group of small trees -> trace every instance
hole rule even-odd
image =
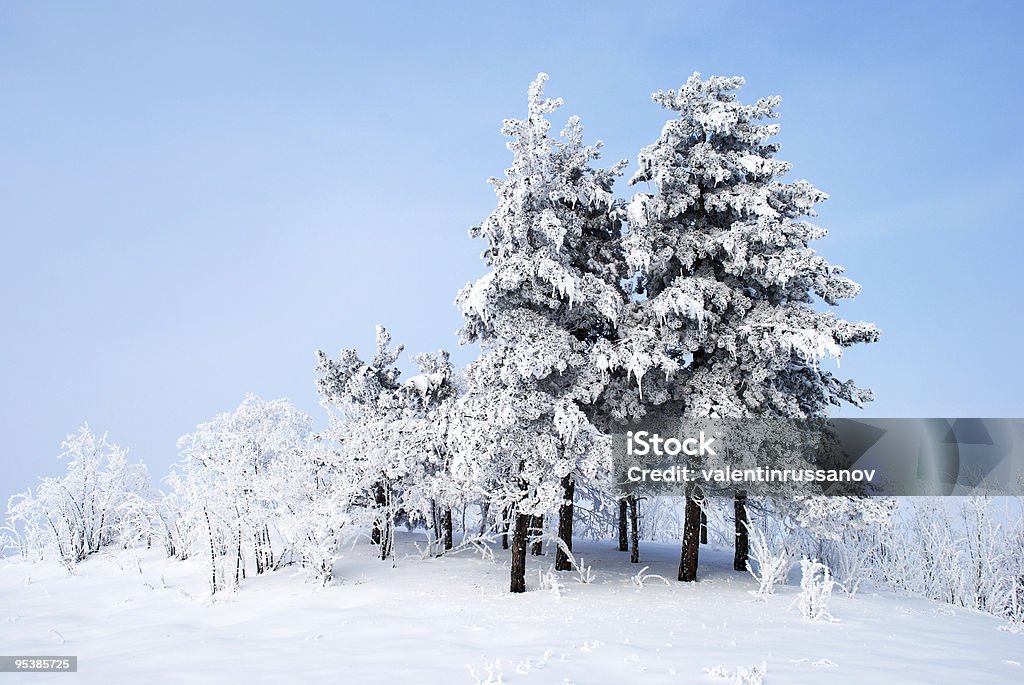
[[[693,76],[677,91],[657,92],[654,100],[674,113],[655,142],[641,150],[632,183],[646,185],[628,201],[614,200],[613,185],[626,163],[597,168],[601,144],[587,145],[576,116],[554,137],[549,117],[562,103],[545,97],[543,73],[529,88],[526,119],[508,119],[502,127],[514,159],[502,179],[492,179],[498,206],[470,235],[483,239],[486,274],[459,292],[456,302],[464,318],[460,341],[480,344],[480,353],[458,385],[446,352],[413,357],[421,373],[403,382],[398,365],[402,350],[378,327],[374,357],[365,362],[354,349],[342,350],[336,360],[319,352],[318,393],[331,418],[328,429],[314,435],[311,420],[284,401],[266,402],[250,396],[235,412],[216,417],[179,441],[182,458],[161,497],[121,493],[116,515],[101,508],[81,512],[80,497],[50,484],[11,509],[38,536],[49,526],[67,559],[79,560],[109,539],[121,516],[137,539],[161,540],[170,556],[208,558],[212,592],[236,586],[250,568],[258,574],[291,562],[310,566],[321,581],[329,581],[342,538],[366,531],[384,559],[392,556],[395,524],[426,525],[441,552],[453,547],[453,511],[478,504],[480,532],[511,538],[511,591],[525,591],[527,548],[538,549],[544,528],[555,528],[556,569],[570,569],[576,500],[585,492],[614,516],[616,494],[610,479],[610,433],[656,409],[696,418],[775,417],[797,419],[821,416],[831,405],[866,402],[871,394],[833,376],[819,361],[857,343],[876,341],[879,332],[871,324],[845,322],[823,307],[854,296],[860,288],[809,246],[826,232],[809,221],[824,194],[805,181],[784,181],[790,165],[776,158],[776,97],[745,105],[735,98],[743,79]],[[686,496],[679,580],[695,581],[705,500],[698,491]],[[740,493],[734,503],[738,570],[746,565],[746,501]],[[637,501],[627,498],[618,511],[632,513],[633,558],[637,557]],[[109,469],[126,469],[114,449]]]
[[[201,553],[209,562],[211,592],[238,586],[250,566],[258,575],[300,558],[323,583],[331,579],[339,531],[345,525],[344,511],[322,465],[325,454],[312,434],[312,420],[285,400],[265,401],[250,394],[235,411],[217,416],[177,441],[182,458],[171,481],[175,505],[163,508],[171,516],[154,533],[163,533],[170,527],[193,533],[177,544],[184,554]]]
[[[50,550],[54,551],[60,561],[70,569],[118,538],[126,523],[131,520],[129,506],[132,501],[149,499],[149,479],[144,465],[127,463],[126,450],[107,441],[107,435],[97,436],[86,425],[63,441],[60,458],[67,461],[67,473],[61,478],[43,478],[35,493],[31,491],[11,497],[7,512],[7,528],[12,532],[23,556],[40,559]]]
[[[859,553],[866,558],[864,574],[896,590],[994,614],[1019,625],[1024,622],[1024,499],[1005,497],[971,497],[956,501],[922,497],[901,502],[900,513],[892,527],[883,534],[871,530],[845,543],[848,553]]]
[[[182,458],[166,479],[167,491],[153,492],[144,465],[127,463],[125,450],[84,428],[64,441],[62,457],[68,460],[67,474],[60,478],[44,478],[38,489],[10,498],[5,528],[26,557],[41,558],[53,552],[70,569],[105,546],[161,545],[170,559],[200,558],[207,565],[211,593],[236,588],[248,572],[261,573],[297,562],[308,567],[320,582],[330,581],[350,509],[349,482],[329,466],[338,457],[312,429],[312,420],[285,400],[265,401],[249,395],[236,410],[215,417],[178,441]]]

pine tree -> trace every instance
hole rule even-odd
[[[371,543],[379,545],[380,559],[386,559],[392,551],[394,519],[401,507],[397,499],[400,494],[399,480],[404,474],[403,468],[398,467],[400,456],[395,450],[393,426],[404,417],[405,401],[399,380],[401,372],[396,365],[403,349],[400,345],[392,349],[390,333],[379,325],[376,331],[376,347],[374,356],[369,363],[363,361],[355,349],[342,350],[337,361],[318,350],[317,386],[323,405],[333,411],[331,435],[340,445],[345,457],[343,467],[346,477],[362,494],[355,499],[372,520]]]
[[[773,122],[780,98],[764,98],[751,105],[739,103],[734,92],[744,84],[743,78],[701,77],[696,73],[677,91],[655,92],[653,101],[677,113],[664,127],[658,140],[641,151],[631,184],[651,183],[654,191],[636,193],[627,209],[629,229],[623,240],[626,262],[636,273],[634,306],[625,316],[619,342],[609,350],[609,365],[634,380],[635,392],[620,387],[613,411],[621,418],[640,415],[651,405],[669,406],[690,417],[730,418],[768,416],[801,419],[823,415],[829,407],[846,402],[861,406],[872,394],[836,377],[819,363],[825,357],[839,358],[844,347],[877,340],[879,332],[871,323],[845,321],[821,306],[856,296],[860,287],[814,251],[809,244],[826,233],[812,222],[816,205],[828,197],[805,180],[785,181],[791,165],[775,157],[779,145],[770,141],[779,129]],[[679,579],[696,580],[701,510],[698,493],[688,494]]]
[[[600,395],[603,380],[591,354],[596,340],[611,335],[624,303],[610,251],[616,249],[617,226],[610,217],[612,181],[621,167],[601,171],[590,167],[600,147],[583,145],[580,121],[572,117],[558,140],[550,137],[548,116],[562,104],[542,96],[546,75],[540,74],[528,90],[528,118],[507,120],[502,128],[514,157],[504,179],[492,179],[499,205],[470,235],[486,240],[483,258],[491,271],[461,291],[456,301],[466,319],[461,334],[462,342],[481,342],[481,356],[467,369],[468,390],[462,401],[462,472],[484,474],[493,509],[509,509],[512,522],[512,593],[525,591],[526,538],[532,516],[561,511],[559,531],[566,532],[575,478],[592,478],[607,471],[608,441],[596,429],[582,408]]]
[[[396,517],[415,525],[423,522],[447,550],[452,548],[452,506],[463,496],[451,473],[451,426],[456,408],[453,372],[447,351],[415,355],[412,359],[420,368],[420,373],[402,382],[396,364],[404,347],[391,347],[391,335],[382,327],[377,328],[375,355],[369,363],[363,361],[354,349],[342,350],[336,362],[320,352],[318,388],[324,404],[335,412],[329,436],[339,444],[343,458],[339,467],[343,477],[356,492],[355,502],[371,527],[371,543],[378,544],[381,560],[392,553]]]
[[[406,404],[403,419],[392,425],[396,449],[406,464],[407,475],[403,480],[402,503],[405,515],[412,523],[423,518],[433,530],[444,551],[453,549],[453,521],[452,508],[464,499],[464,492],[451,474],[452,436],[452,425],[458,416],[457,391],[448,352],[442,350],[434,354],[421,353],[412,358],[420,369],[420,373],[407,379],[401,388]]]

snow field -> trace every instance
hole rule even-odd
[[[336,580],[325,589],[306,582],[300,570],[286,570],[245,580],[238,592],[211,597],[202,564],[164,559],[159,550],[103,552],[85,561],[71,577],[57,563],[8,560],[0,566],[0,643],[3,654],[78,655],[78,674],[0,674],[0,682],[145,683],[461,683],[669,683],[738,682],[737,673],[766,667],[765,683],[1019,683],[1024,675],[1024,636],[1001,629],[1006,625],[991,616],[930,601],[866,590],[851,598],[836,592],[828,606],[837,623],[802,620],[793,580],[762,601],[754,600],[755,580],[731,569],[731,550],[701,549],[701,580],[693,584],[674,581],[679,547],[666,543],[643,543],[640,565],[632,565],[611,541],[578,542],[575,553],[593,567],[594,582],[581,585],[573,572],[562,573],[560,594],[538,588],[538,570],[549,570],[554,554],[529,558],[526,595],[509,595],[506,555],[495,549],[497,561],[484,561],[468,552],[441,558],[421,559],[414,544],[420,536],[402,533],[398,540],[398,567],[378,560],[365,542],[347,551],[336,567]],[[633,578],[643,567],[670,580],[668,584],[648,577],[641,587]]]

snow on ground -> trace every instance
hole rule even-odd
[[[592,584],[579,584],[574,573],[565,573],[560,596],[538,588],[537,568],[550,569],[554,556],[529,557],[528,594],[508,595],[506,554],[497,549],[498,561],[485,561],[469,554],[422,560],[408,536],[400,539],[398,568],[372,558],[368,545],[355,546],[338,564],[339,577],[332,586],[317,590],[291,570],[248,579],[237,594],[210,599],[201,563],[166,561],[155,549],[97,554],[69,576],[55,563],[0,562],[0,654],[78,655],[78,674],[0,674],[0,682],[65,683],[475,683],[490,671],[495,682],[518,683],[720,683],[708,671],[767,665],[766,683],[1021,683],[1024,679],[1024,634],[1001,631],[1002,622],[981,613],[883,592],[834,597],[830,608],[838,623],[804,622],[795,608],[796,586],[784,586],[764,603],[753,599],[754,580],[731,569],[731,551],[701,549],[701,581],[691,585],[673,581],[678,557],[677,545],[644,543],[639,568],[609,542],[579,542],[577,552],[596,575]],[[645,564],[672,582],[650,579],[640,588],[631,579]]]

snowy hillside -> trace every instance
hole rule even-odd
[[[492,562],[467,553],[423,560],[414,545],[420,538],[399,534],[397,567],[375,558],[376,549],[364,543],[344,552],[331,585],[320,590],[289,569],[248,579],[237,593],[211,596],[199,563],[167,560],[158,550],[104,551],[81,564],[70,577],[57,563],[29,563],[12,559],[0,564],[0,644],[6,654],[63,654],[79,656],[78,674],[0,675],[0,682],[173,683],[295,682],[300,683],[474,683],[478,681],[513,683],[727,683],[739,668],[766,666],[765,683],[1019,683],[1024,676],[1024,634],[1006,631],[1006,624],[986,614],[867,589],[853,597],[833,596],[829,609],[836,622],[808,622],[796,610],[797,578],[762,602],[750,596],[757,585],[749,575],[732,571],[732,551],[704,550],[699,583],[679,583],[673,579],[679,556],[678,544],[644,543],[642,564],[633,566],[612,542],[577,542],[576,553],[592,569],[593,581],[582,585],[576,572],[557,573],[561,590],[543,589],[534,570],[525,595],[507,593],[507,554]],[[648,564],[647,574],[665,575],[671,582],[648,577],[641,587],[633,577]],[[531,562],[531,570],[554,562],[552,551]]]

